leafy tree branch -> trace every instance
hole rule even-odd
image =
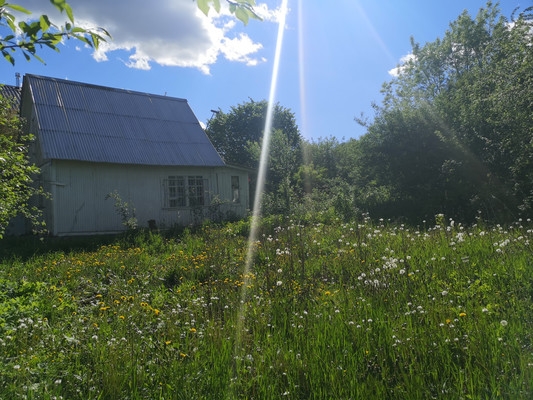
[[[67,14],[68,20],[63,26],[58,26],[52,23],[47,15],[42,15],[32,21],[17,21],[14,12],[30,15],[31,11],[17,4],[8,3],[4,0],[0,0],[0,27],[8,28],[9,34],[0,38],[0,51],[3,57],[14,66],[15,62],[14,53],[20,50],[27,61],[34,58],[44,63],[43,59],[37,54],[38,50],[44,47],[59,51],[58,45],[65,39],[73,38],[82,42],[91,47],[97,49],[100,43],[111,37],[108,31],[103,28],[83,28],[75,24],[72,8],[65,0],[49,0],[60,12]]]
[[[229,5],[230,12],[235,15],[235,17],[241,21],[246,25],[249,21],[250,18],[260,20],[262,20],[257,14],[252,7],[255,5],[255,0],[226,0]],[[207,16],[211,7],[215,8],[215,11],[219,13],[221,8],[221,4],[220,0],[197,0],[197,4],[199,9]]]

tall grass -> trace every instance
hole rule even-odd
[[[172,238],[150,233],[102,244],[61,250],[55,241],[42,243],[29,255],[4,250],[0,276],[0,398],[55,399],[366,399],[371,398],[410,399],[491,399],[533,399],[533,275],[532,222],[523,220],[509,226],[463,226],[452,221],[420,229],[366,220],[352,223],[303,222],[288,220],[263,222],[251,273],[243,276],[248,225],[245,221],[218,227],[210,226]]]

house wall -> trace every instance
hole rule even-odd
[[[139,227],[148,227],[148,220],[154,220],[158,228],[169,228],[175,225],[186,225],[200,222],[205,218],[210,218],[214,206],[208,206],[217,195],[221,205],[215,209],[225,214],[229,211],[238,216],[244,216],[249,207],[248,201],[247,172],[226,168],[146,166],[92,163],[73,161],[54,160],[42,166],[42,180],[46,189],[51,193],[51,199],[44,201],[42,205],[48,230],[54,235],[76,235],[120,232],[125,229],[120,216],[115,207],[115,200],[105,197],[110,193],[116,191],[122,200],[134,208]],[[206,199],[206,206],[193,209],[186,207],[170,208],[165,203],[164,183],[168,176],[202,176],[204,180],[204,188]],[[231,202],[231,176],[238,176],[242,184],[241,203]]]

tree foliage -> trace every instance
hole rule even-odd
[[[365,187],[381,187],[387,194],[375,211],[386,212],[391,215],[428,216],[442,212],[463,218],[472,218],[480,209],[493,216],[514,215],[519,212],[531,212],[533,189],[533,68],[531,8],[525,10],[515,19],[511,21],[501,15],[498,6],[489,2],[473,19],[466,11],[452,22],[442,38],[421,46],[412,38],[412,58],[399,69],[399,76],[384,85],[384,100],[382,105],[376,107],[376,117],[368,127],[368,132],[361,140],[362,149],[359,164],[362,173],[359,185]]]
[[[206,132],[214,146],[227,164],[241,166],[256,170],[259,166],[259,161],[265,126],[268,103],[265,99],[258,102],[250,99],[250,101],[234,106],[227,114],[220,110],[208,121]],[[275,103],[273,113],[272,132],[268,164],[266,188],[267,193],[276,197],[275,202],[281,202],[286,206],[290,196],[289,191],[292,190],[294,176],[301,163],[301,138],[294,114],[290,110]]]
[[[13,100],[0,95],[0,239],[4,235],[11,219],[18,215],[24,216],[35,226],[41,226],[40,210],[29,201],[35,196],[43,194],[42,189],[33,185],[33,179],[40,170],[29,162],[27,152],[28,146],[32,139],[31,135],[23,135],[22,122],[19,117],[17,108]]]
[[[52,23],[47,15],[42,15],[34,20],[28,22],[24,21],[17,22],[13,12],[19,12],[30,16],[31,12],[20,5],[8,3],[4,0],[0,0],[0,25],[8,30],[10,34],[0,37],[0,51],[5,59],[13,65],[15,64],[14,52],[20,51],[28,62],[32,57],[44,63],[42,58],[37,54],[38,49],[47,47],[59,52],[59,45],[63,39],[73,38],[80,41],[93,48],[98,48],[101,41],[105,41],[111,36],[104,28],[89,29],[76,26],[72,9],[65,0],[49,0],[61,13],[65,12],[69,21],[62,26],[57,26]]]
[[[255,0],[235,0],[237,1],[226,0],[229,5],[230,12],[246,25],[249,22],[250,18],[255,19],[261,20],[254,10]],[[220,0],[196,0],[199,9],[207,16],[211,7],[213,7],[216,12],[220,12],[221,8],[221,4]]]
[[[251,99],[249,101],[232,107],[228,113],[218,110],[208,122],[206,132],[211,141],[226,163],[243,166],[254,169],[258,167],[258,152],[252,148],[262,145],[268,102],[264,100],[258,102]],[[300,152],[301,138],[296,122],[294,114],[288,109],[276,103],[274,107],[272,127],[273,132],[280,130],[286,138],[286,146],[293,151]]]

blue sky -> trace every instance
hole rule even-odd
[[[246,101],[268,99],[275,50],[280,0],[257,1],[257,10],[265,19],[261,22],[253,20],[246,26],[224,13],[220,15],[213,12],[207,18],[197,10],[195,3],[189,0],[159,0],[153,3],[137,0],[108,1],[104,0],[70,0],[77,23],[105,27],[114,38],[96,54],[76,41],[68,40],[61,47],[61,52],[43,51],[44,65],[35,59],[30,62],[19,56],[14,67],[5,61],[0,64],[0,83],[15,85],[15,72],[41,75],[187,99],[199,120],[204,123],[210,118],[212,108],[228,112],[230,108]],[[366,131],[354,122],[354,117],[364,114],[372,118],[371,103],[381,101],[380,89],[382,84],[391,79],[390,73],[410,51],[410,36],[422,44],[442,36],[452,22],[466,9],[473,17],[486,2],[481,0],[417,1],[413,0],[290,0],[275,100],[293,111],[303,137],[312,140],[333,136],[342,141],[361,136]],[[65,16],[58,16],[44,0],[19,0],[13,2],[32,10],[36,14],[46,13],[57,22],[65,21]],[[508,18],[515,7],[525,8],[533,4],[532,0],[504,0],[499,3],[503,14]],[[151,8],[145,4],[158,4]]]

